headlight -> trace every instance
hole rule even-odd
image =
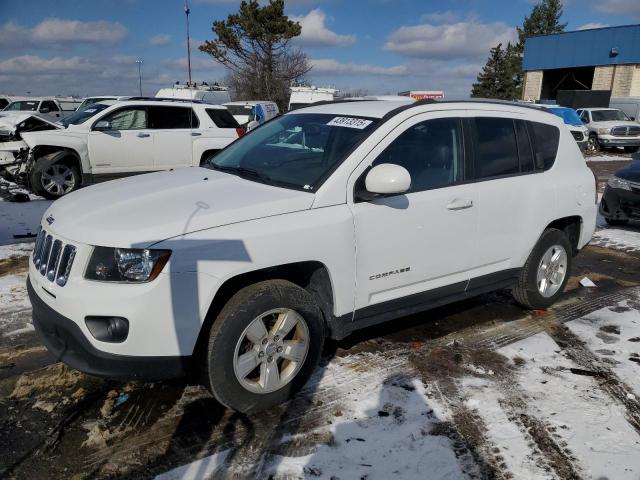
[[[608,185],[613,188],[627,190],[629,190],[630,192],[631,188],[630,184],[628,181],[615,176],[611,176],[608,181]]]
[[[100,247],[95,247],[85,273],[85,278],[93,280],[121,282],[149,282],[156,278],[167,262],[171,254],[171,250],[147,249],[131,249]]]
[[[606,135],[610,134],[610,128],[602,127],[596,129],[598,134],[602,134]]]

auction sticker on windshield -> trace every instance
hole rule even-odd
[[[345,117],[336,117],[327,123],[327,125],[332,126],[338,126],[359,129],[364,129],[373,122],[373,121],[359,118]]]

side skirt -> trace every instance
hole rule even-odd
[[[382,303],[365,307],[333,319],[332,338],[338,340],[342,339],[355,331],[385,322],[417,313],[500,289],[511,288],[515,283],[522,268],[514,268],[474,278],[468,281],[461,282]]]

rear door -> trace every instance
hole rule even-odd
[[[149,126],[154,136],[154,169],[159,170],[192,166],[192,146],[194,135],[199,136],[199,122],[191,107],[181,106],[149,106]]]
[[[154,170],[153,158],[154,154],[153,146],[154,142],[153,133],[148,127],[147,109],[143,106],[131,106],[116,110],[94,121],[93,126],[99,121],[109,121],[112,127],[107,130],[92,130],[89,135],[89,155],[94,175],[114,175],[145,172]]]

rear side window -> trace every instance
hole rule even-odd
[[[534,150],[535,167],[539,170],[549,170],[554,164],[558,149],[560,132],[558,128],[551,125],[535,122],[527,122],[529,127],[530,136],[533,142]]]
[[[4,99],[5,98],[0,98],[0,110],[5,108],[9,103],[8,100]]]
[[[206,109],[207,113],[216,126],[220,128],[237,128],[240,126],[235,119],[227,109]]]
[[[475,178],[486,178],[519,173],[519,166],[518,151],[513,120],[504,118],[481,117],[470,119],[475,126]]]
[[[149,106],[149,128],[154,129],[185,129],[196,128],[200,125],[198,119],[191,108],[186,107],[166,106]]]

